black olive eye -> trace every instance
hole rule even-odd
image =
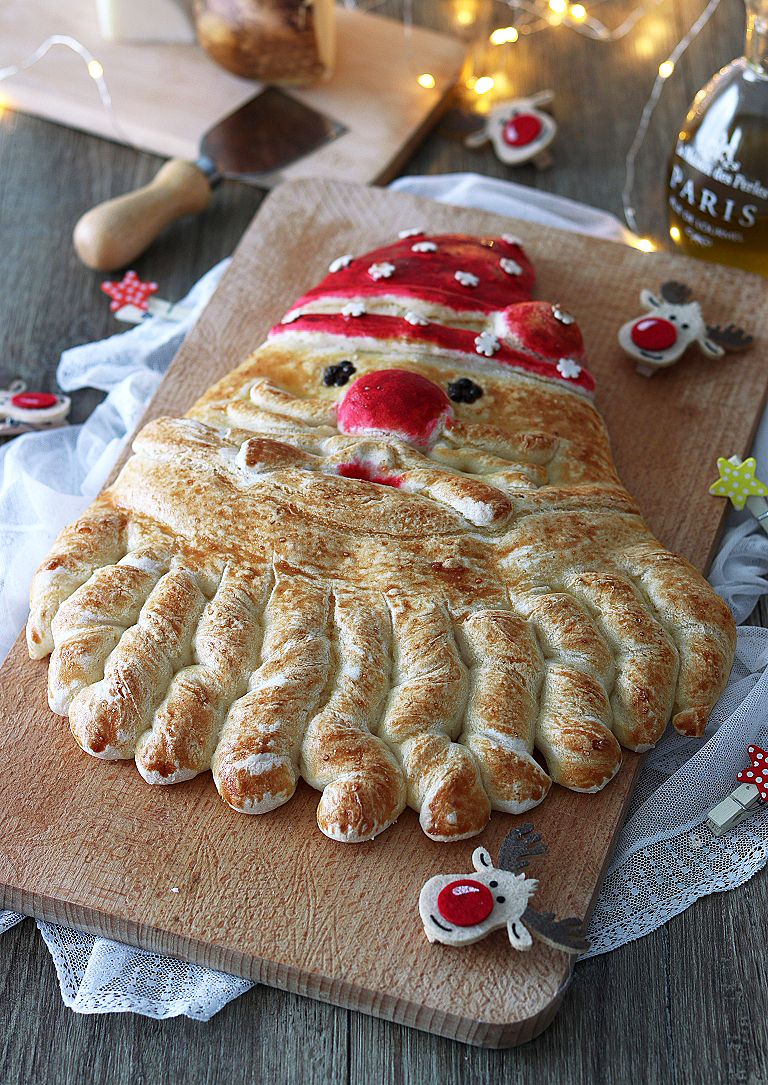
[[[489,882],[489,887],[494,888],[498,886],[498,881],[494,880],[493,880]]]
[[[683,323],[681,326],[681,328],[685,330],[689,328],[689,324],[687,323]]]
[[[474,402],[483,395],[483,391],[481,387],[468,378],[460,378],[459,380],[449,383],[447,387],[447,392],[448,396],[453,402],[470,404]]]
[[[350,360],[345,360],[337,365],[330,366],[325,369],[322,383],[326,386],[342,386],[349,382],[351,375],[357,371]]]
[[[676,320],[676,314],[670,314],[669,320],[674,321]]]
[[[504,903],[506,899],[504,896],[497,896],[495,900],[499,903]]]

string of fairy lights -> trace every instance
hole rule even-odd
[[[476,43],[479,47],[512,45],[526,36],[562,25],[579,34],[604,42],[617,41],[631,32],[639,21],[661,5],[665,0],[647,0],[636,7],[615,28],[609,28],[596,14],[600,8],[610,4],[610,0],[591,0],[589,12],[582,3],[571,3],[567,0],[495,0],[494,6],[514,13],[507,25],[497,25],[487,32],[485,41]],[[636,159],[648,132],[652,116],[666,83],[680,59],[717,9],[722,0],[709,0],[701,14],[665,60],[660,64],[651,94],[643,110],[637,131],[626,157],[622,204],[627,224],[636,238],[636,247],[648,252],[656,246],[640,235],[633,198]],[[123,130],[113,107],[102,64],[80,41],[68,35],[53,35],[45,40],[34,52],[16,64],[0,69],[0,82],[20,73],[42,60],[52,47],[61,46],[71,49],[80,56],[98,89],[103,107],[119,140],[131,146],[136,146]],[[481,0],[443,0],[452,6],[451,14],[459,29],[469,29],[476,21]],[[494,90],[497,81],[490,75],[477,76],[469,74],[465,86],[480,100]],[[402,16],[406,45],[410,51],[413,26],[413,0],[404,0]],[[383,5],[388,0],[342,0],[347,8],[370,12]],[[421,87],[430,88],[435,85],[434,77],[425,71],[416,77]],[[503,24],[506,19],[500,18],[492,21]]]
[[[102,65],[80,41],[68,35],[53,35],[48,38],[31,54],[17,64],[0,69],[0,81],[21,73],[43,59],[53,46],[63,46],[72,50],[82,58],[86,66],[88,74],[94,81],[98,89],[104,109],[110,119],[117,137],[123,142],[131,146],[136,146],[125,133],[113,108],[111,97],[105,79]]]
[[[636,135],[626,157],[625,174],[625,183],[622,193],[622,202],[625,218],[630,229],[636,236],[639,232],[636,219],[636,210],[632,201],[635,178],[635,167],[636,159],[649,128],[653,112],[658,102],[666,81],[672,74],[678,61],[712,16],[719,5],[720,0],[709,0],[707,6],[693,25],[680,41],[667,59],[660,65],[651,95],[644,108]],[[642,243],[639,247],[646,248]]]

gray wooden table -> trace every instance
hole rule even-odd
[[[76,1016],[62,1005],[52,961],[31,919],[0,937],[0,1081],[5,1085],[211,1083],[296,1082],[302,1085],[418,1082],[424,1085],[637,1082],[689,1083],[768,1082],[768,1021],[764,965],[768,931],[768,876],[763,872],[739,890],[706,898],[647,938],[579,965],[556,1020],[537,1040],[506,1052],[477,1049],[275,990],[258,986],[203,1025],[183,1018],[159,1022],[133,1015]],[[0,116],[0,370],[35,389],[55,390],[55,370],[62,350],[118,331],[99,286],[102,277],[79,264],[69,240],[75,220],[91,205],[150,180],[160,164],[159,158],[8,110]],[[529,36],[509,59],[511,79],[521,94],[551,87],[559,133],[550,171],[504,167],[488,148],[470,152],[457,137],[461,116],[452,110],[405,166],[404,175],[469,171],[507,179],[593,204],[621,218],[626,159],[659,67],[704,8],[703,0],[665,0],[627,36],[613,43],[590,41],[563,26]],[[638,160],[635,201],[643,212],[642,231],[662,236],[658,205],[671,141],[694,93],[715,71],[741,52],[745,11],[740,0],[724,0],[664,89]],[[161,283],[160,296],[177,300],[207,270],[231,252],[257,209],[264,193],[242,184],[225,182],[202,217],[177,222],[134,266],[140,277]],[[102,397],[88,390],[74,394],[72,421],[82,421]],[[633,6],[604,3],[596,12],[616,26]]]

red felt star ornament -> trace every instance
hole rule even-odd
[[[143,311],[147,311],[147,298],[158,290],[158,284],[153,282],[144,282],[139,279],[134,271],[127,271],[121,282],[114,282],[106,281],[101,284],[101,290],[113,299],[110,304],[110,310],[115,312],[126,305],[132,305]]]
[[[762,801],[768,801],[768,753],[760,748],[752,745],[748,749],[751,762],[750,768],[741,771],[736,778],[741,782],[756,785]]]

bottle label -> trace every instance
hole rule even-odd
[[[717,156],[711,156],[707,162],[689,143],[678,142],[671,169],[669,200],[670,207],[689,228],[685,232],[692,242],[709,247],[717,240],[742,243],[745,239],[744,231],[751,229],[756,223],[759,216],[768,210],[760,204],[768,199],[768,189],[759,180],[746,177],[740,170],[738,161],[733,158],[733,139],[730,144],[725,143]],[[693,168],[685,170],[684,163]]]

